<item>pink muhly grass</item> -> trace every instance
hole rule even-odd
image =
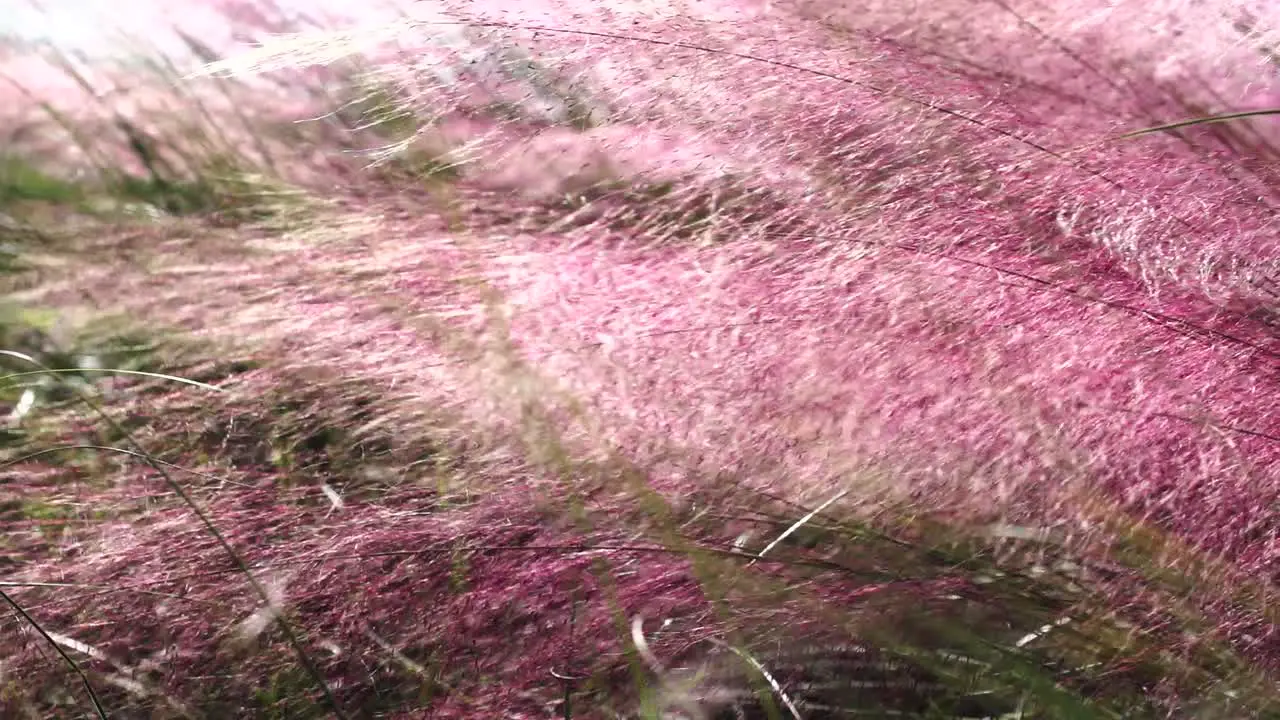
[[[491,277],[512,307],[512,340],[606,419],[604,441],[645,463],[647,447],[694,446],[708,467],[736,468],[748,447],[781,466],[758,482],[818,497],[855,457],[884,458],[900,471],[900,488],[930,507],[969,501],[975,511],[1066,517],[1059,490],[1076,482],[1113,493],[1127,508],[1268,579],[1277,571],[1277,417],[1267,389],[1277,354],[1274,325],[1276,254],[1270,169],[1252,165],[1233,137],[1214,147],[1211,134],[1080,146],[1194,106],[1256,99],[1269,67],[1226,18],[1181,43],[1175,23],[1210,23],[1194,12],[1169,11],[1148,46],[1127,42],[1132,27],[1072,7],[1036,27],[1006,11],[982,42],[973,67],[932,56],[862,13],[859,27],[815,26],[776,3],[770,16],[741,23],[627,13],[593,12],[587,38],[565,28],[580,5],[546,3],[494,14],[469,6],[471,18],[516,24],[520,40],[571,68],[580,60],[600,97],[641,132],[670,123],[725,154],[682,182],[711,182],[717,166],[744,158],[756,169],[749,182],[806,204],[804,230],[793,237],[753,237],[710,249],[628,247],[650,227],[610,227],[611,216],[556,233],[497,238],[478,247],[502,267]],[[1050,59],[1001,85],[990,81],[991,73],[1032,46]],[[1089,66],[1060,46],[1106,44],[1109,53]],[[1254,148],[1271,153],[1266,121],[1248,125]],[[743,54],[838,75],[851,83],[742,58]],[[973,29],[910,18],[910,24],[963,34]],[[673,42],[725,48],[738,56],[669,45]],[[1148,82],[1165,92],[1127,92]],[[603,354],[567,353],[590,344]]]
[[[366,630],[448,659],[459,669],[433,718],[538,711],[530,695],[564,649],[545,624],[572,603],[565,583],[590,586],[581,640],[623,666],[604,590],[587,582],[588,550],[521,559],[499,552],[472,556],[468,592],[448,587],[449,550],[465,546],[573,545],[628,540],[625,521],[590,533],[557,526],[546,511],[559,490],[585,503],[592,518],[634,519],[622,481],[608,475],[573,485],[544,444],[553,436],[573,459],[614,460],[664,497],[686,500],[719,476],[811,507],[845,489],[862,512],[903,507],[969,524],[992,521],[1051,527],[1102,556],[1113,550],[1092,504],[1115,504],[1138,520],[1272,589],[1280,572],[1280,411],[1276,410],[1277,258],[1272,124],[1265,120],[1119,142],[1093,142],[1205,108],[1228,109],[1278,96],[1257,37],[1241,38],[1243,4],[1169,3],[1118,8],[1083,2],[1019,12],[1011,3],[939,4],[905,10],[892,3],[596,3],[465,4],[468,17],[492,23],[441,51],[429,23],[403,25],[381,71],[401,102],[435,122],[417,140],[463,159],[450,200],[370,192],[367,207],[329,228],[331,242],[265,261],[216,256],[199,288],[179,273],[101,270],[86,290],[138,314],[226,336],[250,337],[278,357],[307,357],[272,369],[284,376],[309,362],[387,389],[404,408],[431,408],[475,432],[511,440],[484,456],[502,470],[476,471],[489,505],[421,519],[412,494],[353,502],[333,520],[265,487],[216,497],[213,514],[255,563],[317,562],[279,576],[289,613],[342,651],[324,662],[344,701],[365,701],[361,663],[376,655]],[[102,645],[132,664],[140,647],[175,646],[184,666],[230,661],[221,639],[253,609],[235,577],[198,579],[184,598],[150,606],[158,622],[139,626],[139,598],[116,595],[91,606],[51,595],[36,605],[58,627],[86,627],[97,615],[132,629]],[[177,509],[102,531],[91,559],[27,564],[25,578],[60,572],[72,582],[179,583],[183,567],[220,563],[211,540]],[[677,557],[635,561],[616,590],[626,613],[705,613],[702,578]],[[1274,672],[1280,643],[1264,609],[1232,605],[1239,583],[1196,593],[1235,647]],[[556,80],[504,77],[483,42],[519,42],[533,59],[564,70]],[[468,56],[484,69],[443,89],[438,63]],[[754,616],[800,627],[806,615],[789,605]],[[838,583],[817,595],[846,601],[868,591]],[[321,563],[326,552],[359,558],[359,564]],[[407,547],[433,550],[403,561],[387,559]],[[1135,592],[1131,612],[1159,614]],[[502,689],[482,692],[484,675],[504,678]],[[193,679],[167,678],[186,697]],[[221,603],[207,614],[181,602]]]
[[[537,516],[520,521],[509,507],[491,518],[457,510],[443,526],[424,505],[417,521],[407,516],[415,502],[383,497],[401,508],[396,513],[352,503],[337,520],[299,509],[269,490],[239,491],[211,507],[231,542],[244,550],[260,573],[279,582],[286,610],[309,635],[309,644],[342,701],[351,709],[373,701],[365,678],[369,661],[380,666],[381,684],[403,685],[402,671],[384,663],[367,633],[384,637],[428,667],[431,677],[422,681],[457,699],[474,696],[473,712],[500,708],[537,710],[540,699],[517,695],[546,684],[548,662],[597,664],[603,655],[623,652],[610,628],[609,608],[590,566],[602,554],[589,549],[606,538],[577,538],[547,529]],[[37,589],[20,593],[27,607],[50,627],[69,628],[126,667],[156,668],[152,681],[176,697],[198,699],[211,709],[250,695],[257,680],[289,670],[290,661],[284,653],[253,651],[257,643],[277,644],[274,631],[242,641],[237,634],[256,604],[208,535],[179,511],[100,529],[112,541],[99,545],[91,561],[59,574],[61,584],[91,583],[88,589]],[[670,612],[696,597],[696,588],[675,559],[669,563],[649,561],[619,587],[624,612]],[[581,604],[576,631],[586,645],[570,648],[566,620],[576,595]],[[238,668],[211,688],[188,668],[227,668]],[[482,693],[484,677],[501,677],[512,695]],[[46,576],[49,569],[36,562],[9,580]],[[40,686],[43,668],[34,675],[8,673],[9,680]],[[108,636],[94,642],[94,626],[115,628]],[[14,663],[41,648],[29,640]],[[493,552],[467,550],[467,546],[493,546]],[[555,548],[585,546],[579,554]],[[306,703],[304,694],[286,700]],[[109,583],[108,593],[92,589]]]
[[[1006,90],[920,56],[909,44],[855,27],[851,36],[802,24],[777,7],[777,14],[750,24],[619,16],[628,36],[657,37],[657,44],[610,39],[610,15],[591,26],[591,55],[603,94],[618,93],[623,121],[658,124],[674,120],[729,158],[750,157],[753,183],[806,204],[804,232],[793,238],[762,237],[709,250],[673,247],[650,251],[598,247],[610,216],[558,236],[496,239],[485,248],[504,268],[495,280],[517,313],[512,336],[527,352],[552,354],[592,341],[611,349],[608,363],[558,360],[544,367],[622,421],[610,443],[637,448],[655,433],[674,441],[723,448],[707,461],[732,466],[740,442],[794,459],[789,482],[811,493],[824,464],[861,453],[935,459],[914,472],[963,494],[995,492],[1009,501],[1032,488],[1060,485],[1065,473],[1120,492],[1122,500],[1260,571],[1271,574],[1276,556],[1273,516],[1275,415],[1260,388],[1277,353],[1273,331],[1264,320],[1273,299],[1255,286],[1274,273],[1274,230],[1266,201],[1246,202],[1258,180],[1222,173],[1222,154],[1156,138],[1068,153],[1061,139],[1087,140],[1137,121],[1142,109],[1105,113],[1090,99],[1064,105],[1035,87]],[[858,60],[853,86],[793,70],[660,43],[706,41],[736,52],[834,73],[830,44],[846,37],[839,63]],[[542,33],[529,43],[572,58],[573,33]],[[1204,53],[1192,45],[1178,63],[1192,63]],[[986,477],[973,477],[961,467],[984,465]],[[516,159],[532,176],[543,163]],[[1189,216],[1188,197],[1206,210]],[[784,27],[788,43],[773,42]]]

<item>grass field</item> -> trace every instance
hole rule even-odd
[[[862,2],[793,0],[426,2],[306,16],[267,3],[211,1],[159,9],[105,54],[50,37],[9,37],[0,48],[0,410],[0,716],[18,718],[592,718],[666,720],[753,718],[1280,718],[1280,224],[1280,78],[1273,50],[1280,6],[1243,0]],[[31,5],[57,29],[80,11]]]

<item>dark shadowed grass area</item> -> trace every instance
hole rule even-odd
[[[233,54],[185,36],[202,74],[158,53],[120,68],[26,47],[5,60],[13,93],[0,165],[1,339],[5,425],[0,434],[0,712],[4,717],[221,718],[1196,718],[1280,717],[1280,640],[1274,600],[1280,545],[1277,380],[1274,126],[1264,113],[1176,125],[1260,105],[1271,91],[1263,20],[1232,5],[1163,4],[1150,12],[1083,2],[1054,7],[710,2],[691,8],[562,1],[525,6],[473,3],[385,28],[313,31]],[[264,3],[227,4],[227,26],[246,35],[289,30]]]

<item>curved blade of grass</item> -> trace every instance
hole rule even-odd
[[[798,520],[788,528],[759,552],[756,559],[761,558],[771,550],[827,508],[848,494],[849,490],[845,489],[830,498]],[[754,560],[749,564],[754,564]]]
[[[1275,115],[1280,115],[1280,108],[1269,108],[1256,110],[1242,111],[1201,117],[1182,120],[1130,132],[1115,136],[1110,140],[1120,140],[1127,139],[1201,125],[1229,122],[1256,117]]]
[[[45,639],[80,678],[90,699],[96,714],[102,720],[107,720],[108,717],[86,674],[76,661],[68,655],[54,638],[9,595],[0,589],[0,597],[6,602],[33,628]]]
[[[158,373],[119,369],[77,368],[64,368],[58,369],[53,368],[46,370],[21,372],[0,376],[0,383],[21,378],[33,376],[86,373],[95,373],[138,376],[175,382],[218,392],[226,392],[225,389],[194,380]],[[28,356],[12,351],[0,350],[0,354],[30,360]]]
[[[802,716],[781,685],[759,660],[740,648],[711,638],[712,643],[728,650],[740,657],[766,680],[773,692],[781,699],[791,716],[797,720],[803,720]]]
[[[90,450],[114,452],[160,464],[195,476],[225,484],[237,485],[243,487],[252,487],[244,483],[234,482],[216,475],[195,470],[149,456],[147,454],[113,446],[89,444],[69,444],[43,449],[0,463],[0,470],[46,455],[75,450]]]
[[[0,588],[27,588],[91,590],[90,597],[113,593],[128,592],[162,598],[180,600],[196,604],[216,606],[216,602],[195,599],[179,593],[172,593],[128,587],[120,587],[103,584],[64,582],[34,581],[14,581],[0,580]]]

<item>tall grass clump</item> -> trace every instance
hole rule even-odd
[[[143,373],[192,374],[224,391],[209,399],[140,373],[112,383],[104,419],[58,403],[54,385],[16,372],[3,396],[14,408],[5,474],[3,589],[15,613],[0,666],[0,706],[18,717],[89,711],[123,717],[972,718],[1280,718],[1280,638],[1274,600],[1280,569],[1280,257],[1276,221],[1276,7],[1235,1],[1134,3],[709,1],[484,3],[440,1],[358,28],[322,27],[231,53],[185,38],[202,66],[156,96],[191,112],[42,107],[41,131],[115,127],[116,145],[77,144],[103,171],[91,183],[47,171],[27,153],[0,167],[0,197],[60,234],[11,277],[20,299],[66,313],[105,309],[175,333]],[[87,242],[80,207],[106,187],[146,201],[176,221]],[[213,166],[255,187],[306,189],[306,214],[257,202],[229,218],[230,185],[199,190],[213,205],[174,200],[174,188],[207,187]],[[282,31],[262,4],[227,5],[228,26]],[[168,131],[170,118],[197,117],[197,141]],[[80,68],[60,66],[74,86],[92,86]]]

